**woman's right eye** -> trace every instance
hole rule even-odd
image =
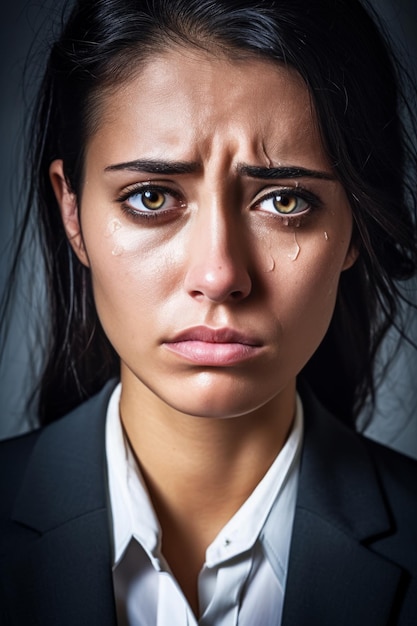
[[[147,186],[146,188],[141,187],[139,188],[127,190],[118,200],[121,204],[124,211],[135,217],[155,215],[155,217],[158,215],[174,209],[182,208],[183,204],[178,196],[168,189],[160,187],[151,187]]]

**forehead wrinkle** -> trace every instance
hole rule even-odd
[[[319,159],[321,170],[324,162],[322,144],[310,95],[306,85],[294,70],[270,65],[277,77],[271,83],[260,78],[258,86],[259,69],[267,67],[264,61],[254,60],[239,64],[224,59],[208,58],[196,59],[197,55],[186,60],[185,67],[180,58],[171,52],[153,60],[118,92],[105,99],[101,126],[108,127],[115,123],[122,140],[117,144],[116,159],[122,161],[134,160],[145,154],[149,157],[180,161],[200,161],[207,167],[216,165],[216,169],[223,174],[239,162],[264,165],[297,164],[299,158],[307,162],[299,163],[311,168],[314,161]],[[209,87],[201,78],[210,75]],[[143,112],[141,107],[144,100],[148,103]],[[218,87],[219,75],[225,82]],[[130,140],[137,136],[136,147]],[[224,85],[233,87],[231,93]],[[188,62],[193,62],[194,66],[188,67]],[[124,153],[125,145],[129,149]]]

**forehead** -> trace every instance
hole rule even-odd
[[[139,157],[161,158],[205,160],[227,145],[230,158],[239,157],[245,160],[268,161],[278,164],[301,160],[305,166],[328,167],[323,148],[309,91],[301,78],[294,69],[271,61],[254,58],[232,59],[184,48],[178,48],[159,54],[141,66],[129,79],[103,95],[96,130],[91,139],[86,152],[108,150],[113,161],[134,159]]]

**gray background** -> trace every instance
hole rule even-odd
[[[35,1],[14,0],[3,7],[0,28],[0,272],[0,290],[4,285],[10,254],[8,244],[12,231],[20,181],[25,178],[25,167],[20,154],[22,128],[39,79],[49,42],[59,27],[62,2],[58,0]],[[19,289],[19,299],[14,314],[0,369],[0,439],[30,429],[32,416],[23,413],[24,401],[30,385],[30,366],[37,363],[40,347],[33,328],[34,311],[41,309],[44,296],[40,274],[40,280],[34,291],[28,286]],[[377,400],[377,414],[367,431],[367,435],[417,458],[417,353],[403,343],[388,379],[380,388]],[[417,63],[417,3],[413,0],[373,0],[373,4],[384,20],[391,35],[395,40],[406,63],[413,74]],[[417,342],[417,321],[415,313],[410,319],[410,331]],[[386,350],[395,338],[394,332],[386,343]],[[28,72],[24,72],[27,61],[31,64]],[[382,353],[381,364],[385,360]]]

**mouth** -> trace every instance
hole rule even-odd
[[[258,339],[229,328],[223,328],[215,329],[203,326],[199,326],[184,330],[170,340],[164,342],[164,346],[179,357],[201,366],[220,367],[231,366],[255,357],[260,352],[262,345]]]

